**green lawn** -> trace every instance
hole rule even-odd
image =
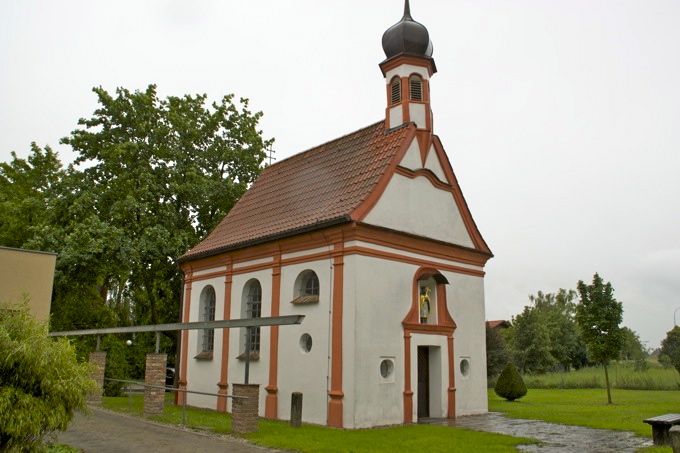
[[[253,443],[274,448],[304,452],[385,452],[408,451],[445,452],[517,452],[515,446],[520,444],[535,443],[530,439],[518,438],[490,433],[475,432],[457,428],[413,425],[361,430],[343,430],[311,425],[304,425],[299,428],[292,428],[285,422],[260,419],[258,432],[243,436]],[[223,433],[229,433],[231,420],[230,415],[207,410],[187,408],[186,413],[187,426]],[[127,397],[104,397],[104,408],[130,413],[137,416],[142,416],[142,395],[134,395],[131,405]],[[155,421],[172,424],[182,424],[182,408],[172,405],[166,405],[164,415],[151,417]]]
[[[651,427],[643,423],[643,419],[663,414],[680,412],[680,391],[612,390],[613,405],[607,405],[606,389],[529,389],[527,395],[519,400],[510,402],[498,397],[493,390],[489,390],[489,410],[503,413],[511,417],[544,420],[544,421],[606,429],[633,431],[642,436],[651,437]]]

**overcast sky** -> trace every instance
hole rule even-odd
[[[671,0],[411,0],[412,17],[429,28],[438,72],[430,82],[435,133],[440,136],[477,224],[496,257],[489,261],[485,281],[487,319],[509,319],[529,303],[528,294],[575,287],[579,279],[590,282],[595,271],[612,284],[624,308],[624,324],[636,331],[649,347],[656,347],[674,323],[674,311],[680,307],[680,1]],[[0,0],[0,161],[10,161],[10,150],[26,158],[32,141],[57,149],[65,165],[75,156],[57,142],[77,126],[78,117],[90,117],[97,105],[91,87],[142,89],[157,83],[160,96],[205,93],[214,101],[229,93],[250,99],[252,109],[265,112],[261,124],[265,137],[275,137],[275,157],[279,160],[384,118],[385,83],[377,63],[383,60],[381,34],[402,17],[403,0],[372,0],[146,1]]]

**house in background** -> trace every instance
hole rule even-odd
[[[275,419],[288,419],[292,392],[304,393],[303,421],[336,427],[355,428],[414,422],[423,417],[454,417],[487,412],[484,286],[484,266],[492,254],[476,226],[440,140],[433,133],[429,79],[437,72],[427,29],[411,18],[407,1],[403,18],[383,34],[386,58],[380,65],[386,84],[385,118],[376,123],[269,166],[210,235],[179,259],[185,280],[182,316],[184,322],[286,315],[306,315],[301,325],[255,329],[251,333],[250,382],[260,384],[260,415]],[[230,395],[230,384],[244,382],[246,332],[234,329],[193,331],[182,337],[179,372],[180,387]],[[187,394],[189,405],[228,410],[225,398]]]
[[[4,247],[0,247],[0,303],[6,303],[17,304],[27,300],[30,311],[36,319],[45,322],[49,321],[56,258],[56,254],[44,252]]]
[[[494,320],[490,321],[486,321],[486,325],[490,328],[495,329],[505,329],[511,327],[511,323],[509,321],[503,320]]]

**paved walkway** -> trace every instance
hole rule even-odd
[[[263,453],[277,451],[253,445],[237,438],[199,433],[91,407],[90,414],[77,413],[67,431],[59,434],[58,441],[79,449],[86,453],[151,453],[155,452],[170,453],[225,453]]]
[[[472,430],[497,433],[520,437],[526,437],[538,440],[542,444],[534,445],[524,445],[519,447],[521,451],[534,452],[592,453],[633,452],[642,447],[652,446],[652,440],[636,436],[631,432],[606,430],[523,419],[514,419],[506,417],[499,413],[489,413],[489,414],[451,419],[426,419],[419,423],[440,426],[453,426]]]

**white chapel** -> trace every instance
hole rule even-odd
[[[433,131],[430,79],[437,72],[427,28],[412,19],[408,0],[401,20],[386,31],[381,39],[386,58],[379,64],[386,83],[386,105],[384,119],[267,167],[219,225],[202,242],[179,259],[185,279],[182,322],[304,314],[305,318],[299,325],[252,329],[250,337],[251,351],[246,352],[245,329],[191,331],[182,338],[178,368],[180,387],[212,393],[230,394],[232,384],[243,382],[245,362],[248,357],[250,382],[260,384],[260,416],[275,419],[289,419],[292,392],[303,392],[303,422],[345,428],[358,428],[414,422],[421,418],[451,418],[487,412],[484,283],[484,265],[493,256],[474,222],[443,145]],[[230,411],[226,398],[188,394],[188,405]]]

